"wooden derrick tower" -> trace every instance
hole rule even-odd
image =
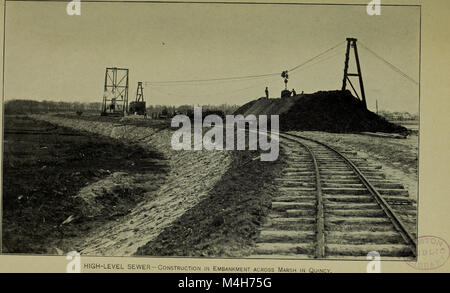
[[[146,113],[146,103],[144,99],[144,95],[143,91],[142,82],[138,82],[137,88],[135,101],[134,101],[130,103],[129,112],[131,114],[141,115],[145,115]]]
[[[342,91],[346,91],[347,83],[348,82],[356,95],[362,102],[365,108],[367,109],[367,105],[362,74],[357,45],[357,38],[347,38],[347,48],[345,58],[344,76],[343,79]],[[351,49],[353,49],[356,65],[357,73],[349,73],[348,70],[349,69],[350,53]],[[360,94],[359,94],[352,82],[350,77],[358,77],[359,82]]]

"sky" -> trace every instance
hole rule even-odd
[[[419,112],[419,86],[395,71],[366,50],[363,45],[393,64],[413,80],[419,81],[420,7],[383,7],[381,16],[368,16],[365,6],[259,5],[118,3],[81,3],[81,16],[70,16],[65,13],[68,1],[58,2],[7,2],[6,14],[5,75],[5,99],[26,99],[77,102],[102,102],[105,67],[124,67],[130,70],[129,100],[134,100],[138,81],[144,81],[144,95],[148,105],[242,104],[265,95],[264,90],[268,85],[271,97],[279,97],[284,84],[280,74],[338,44],[337,48],[308,64],[290,73],[288,88],[300,92],[311,93],[321,90],[341,89],[342,84],[346,37],[357,37],[368,107],[373,111],[378,100],[379,110]],[[162,81],[208,79],[265,74],[274,73],[271,77],[233,81],[155,84]]]

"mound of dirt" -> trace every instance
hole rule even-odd
[[[80,190],[75,198],[82,208],[81,213],[87,217],[92,217],[110,211],[110,206],[115,206],[114,213],[123,211],[122,206],[130,185],[144,188],[147,192],[143,193],[144,199],[123,216],[118,216],[111,220],[105,220],[103,224],[95,226],[82,236],[74,235],[63,239],[68,243],[64,247],[76,248],[82,255],[129,256],[135,253],[137,249],[155,238],[188,210],[192,209],[209,196],[210,192],[217,184],[228,170],[232,161],[231,152],[225,150],[221,151],[176,151],[171,146],[171,139],[173,131],[170,127],[170,121],[147,119],[125,119],[117,117],[99,116],[70,116],[65,115],[36,115],[36,119],[45,120],[53,124],[91,133],[99,137],[104,136],[147,150],[159,150],[163,156],[164,166],[168,167],[162,185],[156,185],[155,180],[134,176],[136,180],[131,181],[117,170],[110,169],[112,173],[101,181]],[[105,183],[110,187],[104,188]],[[158,188],[150,190],[153,186]],[[145,164],[149,166],[149,161]],[[90,222],[90,218],[85,221]]]
[[[280,114],[280,130],[311,130],[333,132],[374,132],[397,133],[407,133],[407,129],[401,126],[391,123],[374,113],[364,108],[362,102],[352,95],[350,91],[320,91],[313,94],[306,94],[284,99],[261,99],[248,103],[237,110],[235,114],[250,115],[248,114],[261,115],[263,114],[270,115]]]
[[[300,96],[295,96],[290,98],[282,99],[273,99],[261,98],[252,101],[244,105],[234,112],[235,115],[241,114],[245,116],[250,114],[261,115],[279,115],[289,110],[294,104],[300,100]]]
[[[240,257],[250,254],[254,241],[258,234],[258,229],[267,215],[271,204],[271,198],[276,192],[272,180],[280,170],[282,165],[277,162],[263,162],[259,160],[259,153],[255,151],[231,151],[232,159],[230,167],[223,176],[200,203],[190,209],[164,230],[153,240],[138,249],[135,255],[207,257]]]

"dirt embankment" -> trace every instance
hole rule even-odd
[[[262,98],[244,105],[235,112],[235,114],[274,115],[280,115],[280,130],[286,131],[291,130],[309,130],[344,133],[363,132],[408,133],[406,128],[389,122],[380,116],[364,108],[362,102],[351,94],[348,90],[346,91],[321,91],[311,94],[304,94],[282,99],[266,99]]]
[[[252,101],[244,105],[238,109],[234,115],[241,114],[245,116],[250,114],[259,115],[280,115],[288,111],[292,107],[300,100],[302,96],[298,95],[288,98],[279,99],[274,99],[260,98],[257,100]]]
[[[144,148],[150,148],[160,150],[165,158],[164,164],[170,167],[165,182],[155,190],[145,192],[143,201],[134,208],[126,215],[115,220],[91,229],[87,235],[81,239],[74,238],[72,242],[75,250],[81,251],[82,254],[95,255],[121,256],[134,254],[138,248],[153,240],[167,227],[188,210],[194,207],[209,195],[226,172],[232,162],[230,152],[224,151],[173,151],[170,145],[172,130],[160,127],[142,127],[121,122],[102,122],[85,119],[70,119],[63,117],[44,115],[34,117],[54,124],[114,138]],[[96,190],[95,186],[90,187]]]
[[[271,162],[264,162],[260,161],[258,152],[232,151],[233,158],[230,168],[211,190],[206,198],[196,206],[189,210],[169,227],[164,230],[158,237],[139,248],[137,255],[174,256],[180,256],[237,257],[251,254],[253,244],[259,232],[259,228],[270,209],[272,195],[276,193],[273,181],[283,164],[279,161]]]

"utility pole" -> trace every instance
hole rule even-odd
[[[347,48],[345,58],[344,74],[343,81],[342,91],[346,90],[347,82],[350,84],[357,97],[361,99],[364,106],[367,110],[367,104],[365,94],[363,81],[361,67],[358,53],[357,44],[357,38],[347,38]],[[350,52],[351,48],[353,48],[355,60],[356,61],[357,73],[348,73],[349,62],[350,58]],[[359,83],[360,87],[361,97],[359,95],[351,81],[350,77],[359,77]]]
[[[376,100],[376,112],[377,116],[379,112],[378,109],[378,100]]]

